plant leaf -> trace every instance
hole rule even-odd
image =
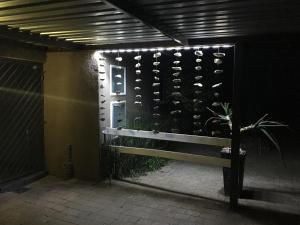
[[[225,126],[225,125],[228,126],[228,123],[220,123],[220,125]]]
[[[259,123],[261,124],[259,125],[275,125],[284,127],[288,127],[288,125],[278,122],[274,121],[263,121]]]
[[[220,114],[217,113],[208,107],[206,107],[207,109],[215,115],[219,117],[220,117]]]
[[[260,128],[267,127],[272,127],[270,128],[275,127],[288,127],[286,126],[278,125],[272,124],[268,125],[270,124],[263,125],[265,124],[257,126]]]
[[[280,148],[280,147],[276,138],[272,135],[265,129],[264,128],[260,128],[260,129],[267,137],[273,144],[279,152],[282,156],[282,154]]]
[[[261,129],[267,136],[267,134],[270,135],[271,139],[270,139],[275,146],[278,145],[277,146],[279,147],[276,147],[279,152],[281,158],[285,168],[287,168],[287,167],[286,163],[284,159],[284,155],[282,151],[281,150],[281,149],[277,140],[272,133],[268,132],[264,129],[263,128]],[[275,144],[276,142],[276,145]]]
[[[255,124],[254,122],[254,126],[256,126],[268,116],[268,114],[266,114],[260,118]]]
[[[218,117],[211,117],[206,121],[204,126],[206,126],[208,122],[214,119],[221,119]]]

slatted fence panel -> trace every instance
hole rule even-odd
[[[42,77],[43,69],[42,64],[27,62],[16,60],[0,58],[0,184],[12,180],[37,172],[44,170],[43,124],[43,95],[42,97],[43,87]]]

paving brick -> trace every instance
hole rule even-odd
[[[252,225],[265,224],[280,225],[284,224],[293,225],[300,225],[299,216],[287,214],[277,214],[273,212],[271,217],[269,213],[255,209],[244,209],[237,213],[228,210],[228,205],[225,203],[218,203],[210,200],[190,198],[189,197],[155,190],[141,187],[120,182],[113,182],[113,186],[107,186],[102,183],[96,185],[89,182],[84,182],[75,180],[63,181],[49,176],[28,186],[28,191],[20,194],[10,193],[0,193],[0,225],[84,225],[185,225]]]

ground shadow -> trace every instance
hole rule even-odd
[[[253,221],[257,221],[259,223],[257,224],[272,225],[299,225],[300,223],[300,216],[295,214],[289,213],[280,212],[264,209],[251,207],[249,206],[240,206],[238,210],[237,209],[237,213],[241,215],[245,218],[249,218]]]
[[[245,188],[242,193],[241,198],[241,199],[245,199],[263,201],[268,202],[285,204],[294,205],[299,205],[299,202],[296,200],[300,197],[300,193],[299,191],[287,190],[265,189],[259,188]]]

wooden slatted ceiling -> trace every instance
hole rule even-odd
[[[296,0],[262,0],[258,1],[250,0],[243,1],[221,0],[201,0],[197,1],[193,0],[180,1],[160,0],[131,0],[132,4],[137,4],[142,8],[150,12],[155,20],[159,20],[163,22],[167,29],[180,33],[189,39],[200,38],[249,35],[285,32],[300,32],[300,2]]]
[[[0,1],[0,25],[6,25],[13,28],[18,28],[22,31],[29,31],[39,34],[66,40],[75,43],[89,45],[102,45],[124,43],[143,42],[162,41],[171,40],[170,36],[174,35],[175,39],[179,35],[185,39],[209,38],[243,36],[261,34],[288,33],[300,33],[300,0],[246,0],[242,1],[230,0],[126,0],[119,1],[109,0],[12,0]],[[144,12],[144,17],[147,23],[143,23],[139,16],[132,15],[139,9]],[[122,8],[113,6],[106,3],[119,3],[124,7]],[[150,27],[151,23],[158,24],[160,29],[154,29],[156,26]],[[127,7],[127,12],[134,6],[133,14],[125,12]]]
[[[105,44],[129,42],[152,41],[170,40],[159,32],[150,28],[137,19],[131,17],[104,3],[100,0],[47,0],[28,0],[24,1],[14,0],[9,1],[2,1],[0,4],[0,25],[6,25],[13,28],[18,28],[22,31],[29,31],[43,35],[64,39],[75,43],[84,44]]]

